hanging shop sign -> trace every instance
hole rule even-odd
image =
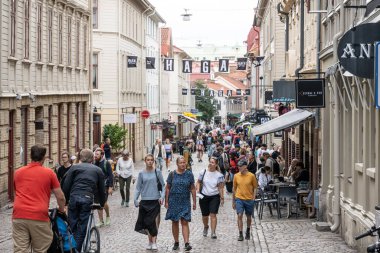
[[[146,57],[146,69],[155,69],[155,58],[153,57]]]
[[[246,70],[247,62],[247,58],[237,58],[237,70]]]
[[[123,114],[123,121],[125,124],[132,123],[133,123],[133,124],[137,122],[137,118],[136,114]]]
[[[211,61],[209,60],[202,60],[201,63],[201,67],[200,72],[203,73],[210,73],[211,65]]]
[[[174,71],[174,59],[172,58],[165,58],[164,61],[164,70],[167,71]]]
[[[376,42],[375,49],[375,104],[377,109],[380,109],[380,63],[379,65],[380,57],[380,42]]]
[[[296,108],[325,108],[325,79],[295,79],[296,93]]]
[[[130,68],[136,68],[137,66],[137,56],[127,56],[127,67]]]
[[[265,104],[271,104],[273,101],[273,91],[265,91],[265,96],[264,94],[265,100]]]
[[[273,81],[273,102],[295,102],[296,96],[295,88],[295,84],[294,81],[280,80],[278,81]]]
[[[356,76],[364,78],[374,79],[374,46],[376,41],[380,41],[380,23],[368,23],[366,24],[362,24],[355,27],[346,32],[340,40],[338,47],[338,52],[337,52],[339,60],[344,69],[349,72]]]

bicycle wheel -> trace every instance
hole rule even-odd
[[[100,235],[99,231],[97,227],[92,227],[90,230],[88,243],[90,244],[87,247],[86,253],[100,253]]]

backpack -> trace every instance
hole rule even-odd
[[[72,252],[76,252],[77,245],[72,232],[69,226],[66,214],[59,213],[57,209],[52,209],[49,217],[51,221],[53,234],[53,240],[47,252],[50,253]]]

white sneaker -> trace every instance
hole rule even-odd
[[[153,251],[157,251],[158,249],[156,242],[155,244],[154,242],[151,246],[151,250]]]
[[[146,248],[146,250],[152,250],[152,243],[149,243]]]

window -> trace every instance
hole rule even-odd
[[[51,63],[53,60],[53,53],[52,49],[53,45],[53,12],[52,8],[49,8],[48,11],[48,61]]]
[[[93,29],[98,29],[98,0],[93,0]]]
[[[29,20],[30,16],[30,0],[25,0],[24,7],[24,35],[24,58],[27,59],[29,58],[29,46],[30,28],[30,24]]]
[[[93,55],[92,63],[93,67],[93,72],[92,70],[93,76],[92,81],[93,85],[93,89],[98,89],[98,54],[96,53],[94,54]]]
[[[87,51],[88,53],[87,44],[87,25],[85,25],[83,29],[84,40],[83,47],[83,64],[86,69],[87,61]]]
[[[80,62],[80,21],[77,21],[77,25],[76,32],[77,32],[76,39],[76,66],[80,67],[79,66]]]
[[[71,42],[72,30],[71,17],[69,16],[67,20],[67,46],[68,44],[67,53],[67,63],[70,67],[71,63],[72,47]]]
[[[11,56],[15,56],[16,46],[16,12],[17,0],[10,0],[11,8],[11,22],[10,41],[10,54]]]
[[[61,13],[59,14],[58,25],[58,46],[59,54],[58,56],[59,60],[59,64],[62,64],[63,62],[63,14]]]
[[[42,4],[43,3],[39,2],[37,8],[37,60],[40,61],[42,60]]]

